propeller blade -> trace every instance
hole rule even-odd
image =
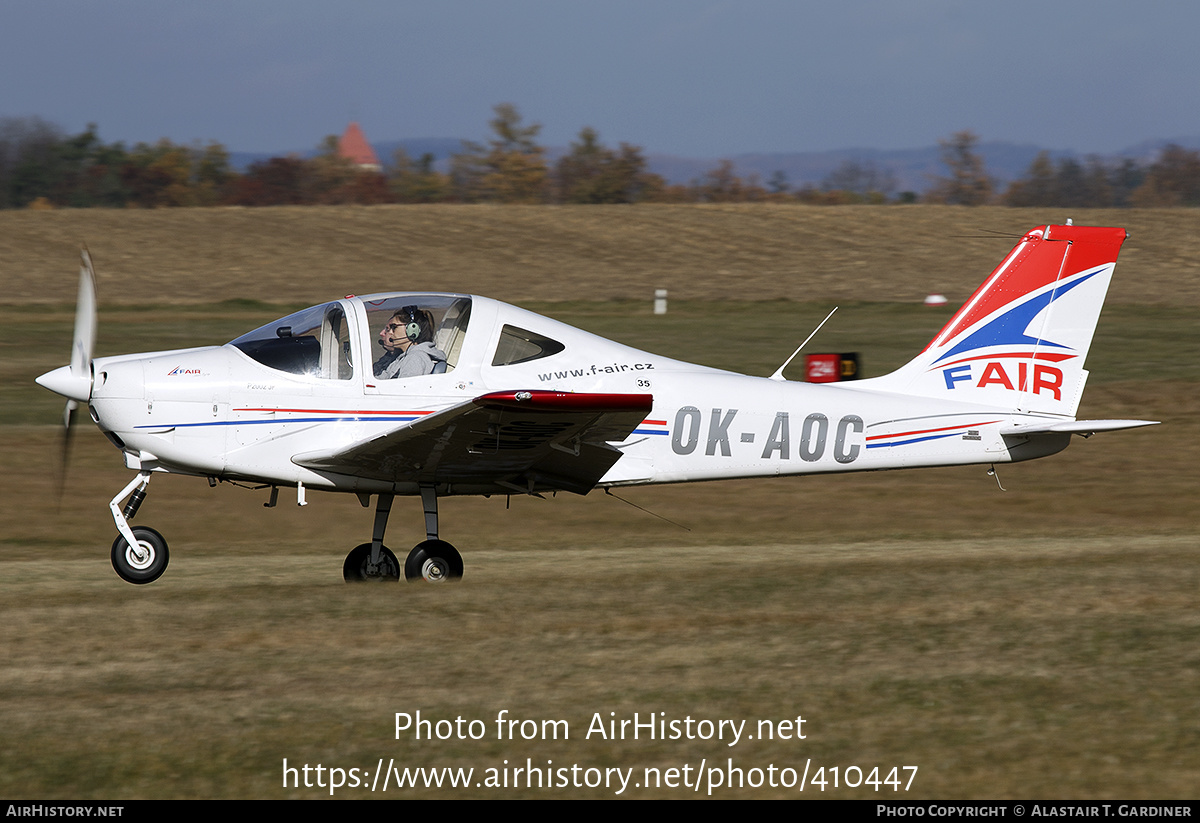
[[[56,480],[59,506],[60,510],[65,491],[72,439],[72,425],[78,405],[77,401],[68,398],[63,414],[63,423],[62,436],[60,444],[60,458]]]
[[[36,377],[36,382],[46,388],[72,400],[84,403],[89,402],[93,388],[92,361],[95,345],[97,325],[97,309],[95,276],[89,252],[83,249],[76,315],[70,364]]]
[[[37,377],[39,384],[68,398],[63,414],[63,427],[57,483],[60,507],[64,493],[72,435],[72,425],[79,403],[88,403],[93,386],[92,364],[98,323],[95,274],[89,251],[85,247],[81,252],[81,266],[70,364]]]
[[[81,252],[81,263],[74,332],[70,365],[70,375],[77,379],[84,378],[91,384],[91,362],[95,346],[97,323],[96,287],[94,270],[89,252],[85,247]]]

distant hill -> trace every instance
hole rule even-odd
[[[919,148],[900,150],[883,150],[856,148],[822,152],[806,152],[775,154],[750,154],[738,155],[731,158],[742,176],[756,173],[764,184],[777,172],[783,171],[791,188],[799,188],[809,185],[817,187],[844,164],[853,163],[873,168],[882,173],[890,173],[895,182],[892,194],[905,191],[922,192],[930,188],[938,176],[947,173],[940,160],[940,149],[937,145]],[[977,152],[983,156],[989,173],[1003,185],[1022,176],[1042,148],[1032,144],[1024,145],[994,142],[978,144]],[[1069,152],[1052,152],[1053,157],[1070,156]]]
[[[940,147],[934,146],[895,150],[853,148],[819,152],[753,153],[705,158],[645,153],[649,169],[673,184],[688,184],[701,179],[725,158],[734,162],[735,173],[744,178],[755,174],[765,186],[778,171],[784,173],[788,187],[794,190],[807,185],[817,187],[844,164],[853,162],[892,175],[895,184],[891,194],[909,191],[920,193],[930,188],[936,178],[946,172],[940,161]],[[1039,152],[1047,151],[1054,160],[1069,158],[1084,160],[1086,155],[1070,150],[1047,149],[1036,145],[992,141],[978,144],[977,150],[984,158],[987,169],[1002,190],[1011,181],[1022,178]],[[401,147],[414,161],[427,153],[433,154],[438,168],[445,170],[452,155],[463,150],[461,138],[419,138],[374,142],[372,146],[385,166],[389,165],[396,150]],[[1102,156],[1107,160],[1129,158],[1145,163],[1153,160],[1165,145],[1172,143],[1200,151],[1200,135],[1171,139],[1146,140],[1112,155]],[[231,165],[242,172],[252,163],[287,154],[310,157],[316,154],[316,149],[294,152],[258,153],[231,152]],[[553,162],[568,150],[564,147],[547,147],[547,161]]]
[[[741,176],[756,173],[764,184],[778,171],[784,172],[791,188],[800,188],[807,184],[817,186],[844,163],[870,164],[880,171],[890,171],[896,180],[895,192],[910,191],[921,192],[931,187],[933,179],[947,172],[940,160],[940,148],[935,145],[921,148],[891,151],[860,148],[833,151],[737,155],[730,157]],[[1023,177],[1040,151],[1047,151],[1053,160],[1071,158],[1082,161],[1087,156],[1071,150],[1054,150],[1035,145],[995,141],[979,143],[976,150],[984,158],[988,172],[1002,188],[1012,181]],[[686,183],[699,178],[720,161],[654,155],[649,157],[652,170],[673,182]],[[1163,140],[1148,140],[1101,159],[1107,160],[1132,159],[1142,162],[1151,162],[1165,145],[1172,143],[1191,149],[1200,149],[1200,136]]]

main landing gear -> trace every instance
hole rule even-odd
[[[151,583],[162,575],[170,561],[167,542],[160,533],[149,527],[131,527],[128,521],[134,517],[146,495],[146,491],[150,478],[150,472],[140,472],[109,504],[119,533],[112,546],[111,561],[115,571],[122,579],[134,584]],[[128,494],[130,498],[123,510],[119,504]]]
[[[463,562],[460,554],[451,543],[438,539],[438,518],[436,490],[431,486],[422,486],[420,491],[424,510],[426,539],[414,547],[407,556],[403,569],[403,577],[410,582],[423,581],[434,583],[453,581],[462,578]],[[343,567],[344,578],[347,582],[371,580],[400,580],[401,571],[397,556],[382,543],[394,498],[394,494],[378,494],[372,542],[359,545],[349,553]]]

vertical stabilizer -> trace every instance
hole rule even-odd
[[[1083,367],[1121,245],[1128,234],[1123,228],[1044,226],[1028,232],[993,273],[915,359],[892,374],[878,379],[877,387],[886,390],[1032,412],[1074,417],[1088,374]]]

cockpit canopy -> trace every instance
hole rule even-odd
[[[249,357],[270,368],[293,374],[333,380],[351,380],[355,375],[355,348],[351,341],[352,330],[357,324],[349,322],[347,314],[360,306],[365,314],[366,327],[361,333],[359,349],[363,357],[381,356],[375,363],[394,356],[391,337],[385,339],[384,334],[403,335],[402,339],[439,352],[434,358],[426,358],[431,372],[451,372],[457,364],[471,311],[471,298],[457,295],[404,294],[373,299],[336,301],[302,310],[262,326],[229,342]]]

